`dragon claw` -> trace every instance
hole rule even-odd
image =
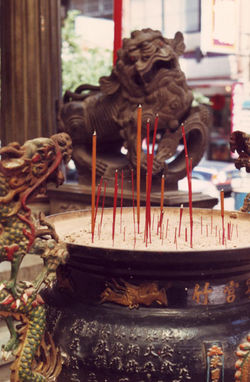
[[[10,351],[6,351],[2,349],[1,354],[1,356],[2,360],[7,361],[11,354],[11,352]]]

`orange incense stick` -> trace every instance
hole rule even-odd
[[[139,234],[140,228],[140,182],[141,164],[141,134],[142,114],[142,107],[143,106],[139,105],[137,111],[137,216],[138,232]]]
[[[92,206],[91,213],[91,227],[92,239],[92,243],[94,240],[94,236],[95,216],[95,198],[96,178],[96,139],[97,139],[96,135],[96,131],[94,131],[92,138],[92,199],[91,208]]]

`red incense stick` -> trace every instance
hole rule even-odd
[[[106,191],[106,181],[104,181],[104,189],[102,203],[101,219],[100,222],[100,230],[101,232],[103,218],[104,208],[105,201]]]
[[[95,130],[92,136],[92,183],[91,202],[91,228],[92,238],[92,242],[94,241],[94,237],[95,219],[95,198],[96,178],[96,132]]]
[[[231,232],[230,235],[232,241],[234,229],[234,224],[232,224],[231,228]]]
[[[192,249],[193,245],[193,218],[192,201],[192,158],[190,158],[189,167],[189,204],[190,222],[191,229],[190,232],[190,246]]]
[[[153,153],[152,159],[152,163],[153,161],[154,151],[156,139],[156,135],[158,126],[159,117],[158,112],[155,117],[154,130],[153,136],[152,149],[152,155]],[[153,163],[152,164],[153,166]]]
[[[98,208],[99,202],[101,191],[103,179],[103,177],[101,177],[100,182],[98,186],[97,193],[96,206],[95,213],[94,224],[96,224],[96,220]]]
[[[192,249],[193,245],[192,241],[193,235],[193,227],[192,208],[192,189],[190,173],[191,174],[190,168],[192,168],[192,160],[189,164],[189,160],[187,148],[186,136],[185,135],[184,125],[182,122],[181,126],[182,130],[182,134],[184,146],[185,153],[186,167],[187,176],[188,182],[188,187],[189,205],[190,225],[190,246]]]
[[[153,166],[154,152],[155,143],[159,117],[158,114],[156,114],[154,126],[153,140],[152,145],[152,152],[150,156],[149,154],[149,163],[147,163],[148,167],[148,185],[146,201],[147,207],[146,209],[147,217],[146,221],[147,225],[146,234],[147,238],[150,237],[150,243],[151,241],[151,206],[150,197],[151,193],[152,177]],[[149,132],[147,132],[147,136],[149,137]]]
[[[133,211],[133,215],[134,231],[134,235],[136,231],[135,224],[135,207],[134,192],[134,173],[132,168],[131,171],[131,175],[132,191],[132,195]]]
[[[211,233],[212,235],[213,227],[213,210],[211,210]]]
[[[164,198],[164,191],[165,181],[165,177],[166,176],[162,175],[161,182],[161,195],[160,212],[160,230],[161,232],[161,228],[163,219],[163,214]]]
[[[146,183],[146,200],[145,219],[145,223],[144,240],[146,244],[146,248],[147,246],[148,235],[149,223],[148,225],[149,214],[148,209],[149,205],[148,196],[149,180],[149,176],[150,158],[149,145],[150,137],[150,133],[149,135],[150,129],[150,121],[151,120],[147,119],[146,127],[147,131],[147,164]]]
[[[147,247],[148,234],[149,224],[148,219],[149,221],[149,210],[148,212],[149,206],[148,194],[149,182],[149,176],[150,158],[149,146],[150,140],[150,133],[149,135],[150,129],[150,121],[151,120],[147,119],[146,130],[147,128],[147,164],[146,183],[146,201],[145,220],[145,230],[144,237],[146,245]]]
[[[229,222],[228,222],[227,226],[228,236],[227,234],[228,240],[231,240],[230,234],[231,230],[231,227]]]
[[[137,217],[138,231],[139,234],[140,230],[140,181],[141,163],[141,131],[142,113],[142,109],[141,105],[139,105],[137,111]]]
[[[116,169],[115,175],[115,179],[114,192],[114,196],[113,213],[113,218],[112,235],[112,239],[114,245],[115,229],[115,225],[116,213],[117,199],[118,183],[118,172]]]
[[[177,227],[175,227],[175,233],[174,240],[174,244],[176,244],[176,250],[177,248]]]
[[[221,206],[221,210],[222,226],[222,243],[224,246],[225,242],[225,234],[224,217],[224,192],[223,188],[220,192],[220,198]]]
[[[123,180],[124,174],[123,176],[123,171],[122,169],[121,176],[121,192],[120,207],[120,234],[122,231],[122,217],[123,201]]]

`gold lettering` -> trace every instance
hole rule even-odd
[[[232,280],[231,280],[228,285],[224,288],[224,294],[226,294],[227,295],[226,300],[228,303],[232,303],[234,302],[236,297],[235,292],[238,287],[239,287],[239,283]]]
[[[206,282],[203,290],[200,290],[200,285],[198,284],[195,285],[194,291],[192,299],[198,304],[207,305],[208,303],[208,295],[214,290],[211,288],[209,288],[210,283],[208,282]],[[204,298],[201,298],[202,297]]]

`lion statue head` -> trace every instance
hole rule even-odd
[[[160,124],[172,130],[177,129],[180,125],[180,121],[190,108],[193,98],[192,91],[188,88],[184,74],[181,70],[179,63],[179,56],[184,53],[185,47],[182,33],[178,31],[173,39],[168,39],[163,37],[160,31],[155,31],[149,28],[135,31],[131,33],[131,38],[124,39],[122,48],[117,53],[118,57],[117,62],[112,71],[111,75],[100,79],[101,90],[104,94],[111,95],[120,92],[125,102],[129,101],[130,114],[131,112],[131,105],[137,105],[141,103],[143,106],[143,113],[144,123],[148,118],[152,119],[158,112]],[[123,110],[122,117],[125,115]]]

